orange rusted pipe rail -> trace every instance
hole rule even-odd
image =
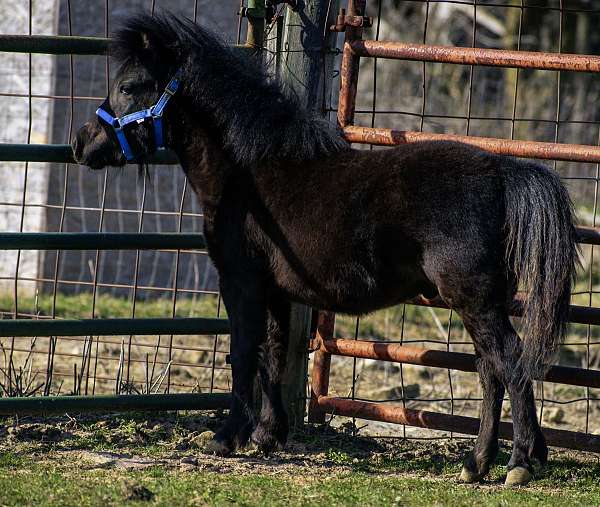
[[[328,394],[331,360],[331,354],[321,348],[317,348],[313,357],[313,363],[311,383],[311,398],[309,403],[308,418],[308,422],[313,423],[324,423],[326,414],[321,409],[318,403],[319,397]],[[320,311],[318,315],[315,343],[321,343],[333,338],[335,319],[335,313]]]
[[[600,146],[596,146],[543,142],[515,140],[496,138],[433,133],[413,131],[407,131],[383,128],[375,128],[346,125],[343,130],[345,137],[349,142],[371,144],[385,146],[392,146],[423,141],[454,141],[478,147],[496,154],[542,159],[596,163],[600,163]]]
[[[450,431],[465,434],[477,434],[479,427],[479,419],[470,417],[409,409],[382,403],[366,402],[326,396],[321,396],[318,401],[321,408],[328,413],[343,416],[387,422],[444,431]],[[600,436],[583,433],[547,428],[541,428],[549,445],[585,451],[600,452]],[[501,422],[499,434],[501,439],[512,440],[513,434],[512,423]]]
[[[386,361],[424,366],[435,367],[471,372],[476,372],[476,356],[472,354],[422,348],[397,344],[359,340],[341,339],[319,340],[319,350],[334,355]],[[600,371],[588,369],[560,366],[553,366],[544,377],[546,381],[587,387],[600,388]]]
[[[523,51],[432,45],[384,41],[364,40],[354,40],[349,42],[352,52],[357,56],[430,62],[517,68],[560,71],[589,72],[600,72],[600,56]]]
[[[347,26],[345,32],[345,41],[342,55],[342,59],[340,73],[340,90],[338,112],[338,124],[343,127],[352,123],[354,118],[355,104],[357,89],[359,69],[359,58],[354,55],[350,44],[354,41],[360,42],[362,36],[363,30],[362,26]],[[348,3],[348,16],[360,16],[364,15],[366,4],[366,0],[350,0]]]
[[[600,308],[575,305],[570,305],[569,316],[568,322],[589,325],[600,325]],[[421,306],[425,306],[437,308],[449,309],[449,306],[439,297],[432,299],[427,299],[420,296],[406,301],[406,303]],[[510,312],[510,316],[522,316],[522,300],[524,295],[519,293],[513,302]]]

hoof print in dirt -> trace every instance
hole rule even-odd
[[[124,496],[127,501],[151,501],[154,497],[154,493],[144,486],[139,484],[131,483],[126,483],[123,487],[123,492]]]

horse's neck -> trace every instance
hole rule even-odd
[[[176,150],[180,159],[182,167],[193,189],[200,199],[205,211],[216,208],[220,202],[227,178],[230,172],[232,164],[226,154],[219,148],[218,143],[203,132],[197,132],[193,136],[193,142]]]

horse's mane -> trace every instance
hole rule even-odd
[[[256,59],[243,55],[227,46],[214,34],[186,19],[178,18],[166,12],[152,16],[140,14],[128,20],[116,34],[110,52],[119,60],[137,59],[144,62],[142,55],[150,50],[155,59],[146,58],[145,66],[155,65],[154,73],[173,73],[179,66],[183,72],[182,82],[184,94],[198,106],[198,113],[211,116],[214,127],[220,132],[225,148],[240,165],[251,166],[263,160],[283,159],[292,160],[309,160],[348,149],[348,145],[337,128],[301,108],[296,98],[285,92],[280,84],[269,78]]]

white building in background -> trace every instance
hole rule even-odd
[[[1,143],[47,143],[50,136],[50,121],[52,109],[52,100],[37,98],[29,100],[30,87],[29,54],[0,53],[0,139]],[[0,162],[0,231],[45,231],[45,209],[36,205],[47,203],[49,165],[40,163],[26,163]],[[27,1],[0,0],[0,34],[29,34],[29,6]],[[46,96],[53,93],[53,57],[49,55],[31,55],[31,94]],[[33,34],[46,34],[55,33],[58,11],[58,0],[33,1],[33,21],[31,29]],[[17,268],[17,252],[0,250],[0,290],[14,287],[14,278]],[[41,252],[29,251],[21,253],[18,271],[20,278],[33,278],[39,275]],[[19,287],[29,293],[34,292],[35,282],[19,281]],[[31,118],[29,113],[31,105]]]

